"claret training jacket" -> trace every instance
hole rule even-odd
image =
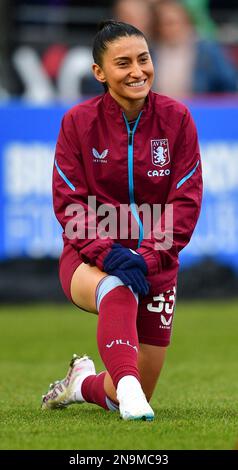
[[[178,265],[178,253],[189,241],[199,216],[202,194],[201,164],[196,129],[188,108],[174,100],[150,91],[143,108],[136,121],[129,124],[119,104],[111,97],[109,92],[75,106],[65,114],[57,141],[53,178],[53,193],[55,214],[63,228],[64,245],[69,244],[78,251],[81,260],[103,269],[103,261],[115,241],[134,249],[143,255],[148,267],[148,279],[151,283],[152,292],[163,292],[176,284]],[[170,246],[165,249],[158,249],[158,228],[165,223],[163,215],[166,204],[172,205],[173,209],[173,233],[167,229],[171,240]],[[162,215],[152,227],[151,235],[145,234],[143,226],[146,217],[140,208],[143,204],[147,204],[147,212],[152,211],[153,205],[161,205]],[[118,214],[115,221],[116,233],[102,237],[99,230],[92,230],[109,215],[110,209]],[[126,232],[124,212],[128,205],[131,211],[128,236],[123,236]],[[97,219],[93,215],[93,208],[88,206],[89,196],[96,202]],[[100,208],[103,203],[108,205],[108,214]],[[68,236],[67,227],[73,227],[74,235]],[[132,231],[132,227],[138,228],[136,238]]]

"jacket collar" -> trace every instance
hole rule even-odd
[[[121,115],[122,117],[123,110],[116,100],[113,98],[109,92],[106,92],[103,96],[103,104],[107,112],[116,117],[117,115],[117,117]],[[154,93],[150,90],[146,98],[144,105],[142,109],[142,115],[143,117],[151,111],[154,96]]]

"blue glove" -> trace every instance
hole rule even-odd
[[[142,295],[147,295],[149,291],[149,284],[145,277],[147,273],[147,267],[143,257],[132,250],[124,247],[119,244],[114,244],[110,252],[105,258],[103,265],[104,267],[104,271],[109,274],[117,276],[127,286],[131,286],[133,291]]]
[[[118,268],[113,269],[115,270],[111,270],[105,271],[109,274],[116,276],[127,286],[131,286],[133,292],[138,293],[144,296],[148,294],[150,285],[149,283],[140,269],[135,267],[131,267],[133,268],[127,268],[126,270]]]
[[[125,270],[134,267],[139,268],[144,275],[147,275],[147,266],[145,261],[141,255],[130,249],[124,247],[119,244],[114,244],[109,254],[105,257],[104,264],[104,269],[107,273],[109,269],[112,270],[118,268]]]

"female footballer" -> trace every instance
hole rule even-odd
[[[196,129],[188,109],[181,103],[151,91],[154,73],[147,42],[142,32],[131,25],[111,20],[103,22],[94,40],[92,68],[95,78],[104,85],[105,93],[75,106],[66,113],[63,119],[56,148],[53,177],[53,193],[55,214],[63,229],[64,248],[60,260],[60,280],[67,298],[81,309],[98,314],[97,345],[106,370],[97,374],[92,359],[74,355],[65,379],[53,383],[42,401],[42,409],[62,408],[73,403],[94,403],[107,410],[118,410],[124,420],[153,420],[154,413],[149,403],[156,385],[170,340],[174,312],[179,253],[189,241],[199,216],[202,194],[201,164]]]

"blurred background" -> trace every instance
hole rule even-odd
[[[0,250],[0,302],[65,301],[58,279],[58,258],[62,248],[61,231],[53,213],[51,195],[51,178],[55,144],[63,114],[72,105],[104,91],[92,76],[90,69],[92,62],[91,51],[92,39],[101,20],[113,17],[133,24],[143,31],[148,39],[155,67],[154,91],[169,95],[187,104],[192,112],[199,132],[204,174],[204,202],[199,222],[191,242],[181,254],[181,270],[179,280],[179,298],[235,297],[238,291],[238,81],[238,0],[119,0],[115,2],[111,0],[0,0]]]

